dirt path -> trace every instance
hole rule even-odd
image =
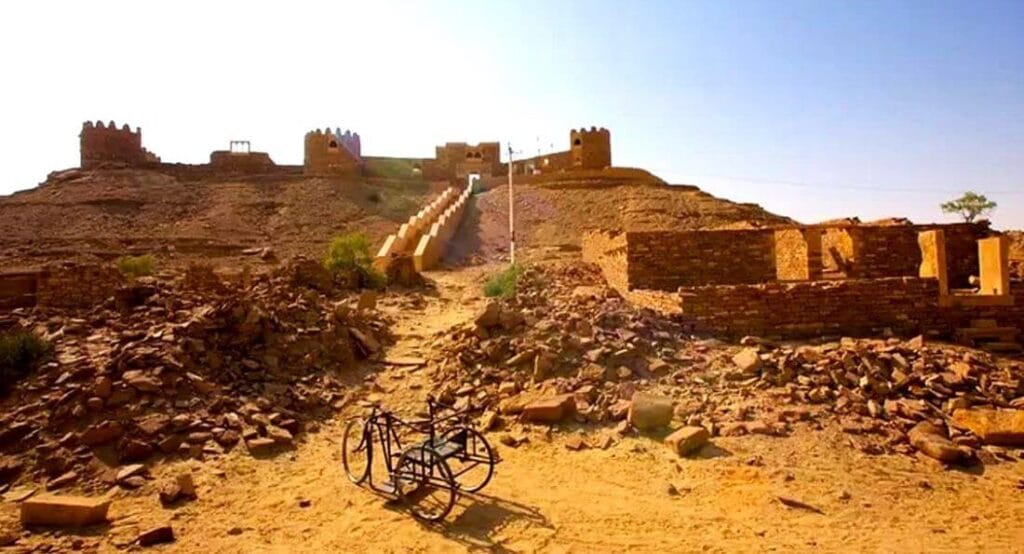
[[[532,429],[529,442],[515,449],[497,447],[504,460],[484,495],[466,496],[442,525],[424,526],[384,499],[347,482],[341,467],[339,445],[343,416],[306,437],[296,450],[269,460],[256,460],[239,451],[208,462],[187,461],[155,467],[156,483],[189,468],[194,472],[200,499],[170,510],[160,507],[153,483],[138,493],[120,493],[111,514],[115,520],[101,543],[101,551],[115,551],[147,527],[171,522],[179,540],[163,550],[187,552],[455,552],[468,550],[506,552],[869,551],[975,551],[1024,552],[1024,463],[993,465],[978,473],[945,470],[927,462],[903,456],[866,456],[849,446],[840,430],[800,428],[789,438],[720,438],[697,459],[678,459],[653,438],[623,438],[606,450],[567,451],[565,440],[583,431],[594,438],[612,434],[611,429],[569,429],[550,434],[543,428]],[[481,302],[479,284],[491,267],[433,274],[438,294],[427,297],[422,309],[402,311],[384,305],[395,314],[397,341],[388,356],[424,356],[439,332],[471,317]],[[380,370],[371,394],[398,411],[421,407],[431,371],[391,367]],[[778,501],[780,495],[810,503],[824,513],[788,508]]]

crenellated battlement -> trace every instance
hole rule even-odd
[[[362,166],[361,147],[359,135],[347,130],[342,134],[339,127],[333,131],[329,126],[322,129],[318,128],[305,134],[304,171],[309,174],[343,174],[358,173]]]
[[[80,135],[80,148],[81,160],[80,164],[82,168],[92,168],[107,166],[137,167],[160,162],[158,157],[142,147],[141,128],[137,127],[133,132],[127,123],[119,129],[115,121],[110,121],[107,125],[98,120],[94,123],[90,121],[84,121]]]
[[[606,128],[591,126],[589,130],[584,127],[570,130],[570,153],[572,167],[584,169],[601,169],[611,166],[610,132]]]

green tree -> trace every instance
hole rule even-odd
[[[984,195],[976,193],[972,191],[967,191],[959,198],[941,204],[942,212],[958,214],[968,223],[973,222],[979,216],[987,214],[996,208],[997,204],[989,199]]]

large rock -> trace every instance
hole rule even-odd
[[[754,373],[761,367],[761,360],[757,348],[746,348],[733,356],[732,361],[743,373]]]
[[[965,461],[968,457],[968,453],[958,447],[947,438],[941,428],[927,421],[922,421],[909,431],[908,436],[910,443],[922,453],[932,458],[947,463],[957,463]]]
[[[496,301],[490,300],[485,306],[477,315],[474,320],[476,325],[485,329],[497,326],[501,321],[501,309],[499,303]]]
[[[631,425],[637,429],[644,430],[655,430],[668,426],[673,416],[673,402],[670,398],[638,392],[633,394],[628,414],[628,419]]]
[[[44,525],[77,527],[100,524],[106,521],[111,500],[107,498],[99,498],[75,496],[62,496],[47,494],[42,494],[30,498],[21,503],[21,521],[23,525]]]
[[[985,444],[1005,446],[1024,446],[1024,410],[959,409],[954,411],[953,420],[955,425],[969,430],[980,438]]]
[[[534,423],[556,423],[571,415],[575,408],[575,403],[574,396],[570,394],[566,394],[539,399],[527,404],[523,409],[520,416],[523,421]]]
[[[680,456],[685,456],[698,451],[708,442],[710,435],[708,431],[704,427],[692,426],[686,426],[677,430],[664,439],[665,444]]]

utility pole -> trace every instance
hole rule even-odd
[[[510,264],[515,265],[515,239],[514,216],[513,174],[513,150],[510,142],[508,148],[509,159],[508,160],[508,183],[509,205],[509,222],[510,244]]]

